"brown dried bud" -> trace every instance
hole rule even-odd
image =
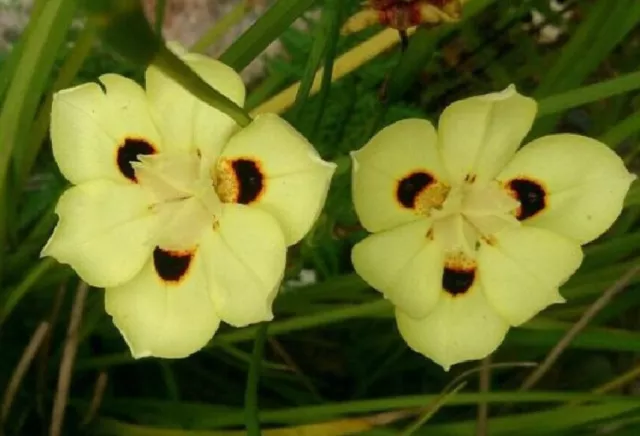
[[[462,10],[462,0],[369,0],[370,7],[378,12],[378,19],[381,24],[400,30],[405,30],[409,28],[423,24],[429,24],[433,25],[445,22],[452,22],[456,21],[460,18]]]

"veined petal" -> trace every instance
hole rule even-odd
[[[220,323],[210,297],[210,284],[207,280],[206,267],[207,259],[198,247],[188,251],[176,252],[166,251],[156,248],[151,258],[140,273],[130,281],[118,287],[107,288],[105,294],[105,307],[123,336],[135,358],[151,356],[166,358],[183,358],[203,348],[213,336]]]
[[[258,115],[251,124],[234,135],[222,152],[217,168],[218,192],[223,201],[254,206],[272,214],[280,224],[288,245],[298,242],[310,229],[321,212],[336,165],[322,160],[316,150],[307,140],[282,118],[272,114]]]
[[[51,138],[54,157],[63,175],[71,182],[75,184],[90,180],[105,178],[123,182],[132,179],[133,170],[130,165],[138,154],[150,154],[159,151],[162,147],[157,129],[152,121],[145,94],[141,87],[129,79],[113,74],[109,74],[99,77],[105,91],[97,83],[89,83],[58,92],[54,95],[51,114]]]
[[[206,261],[207,275],[211,284],[210,293],[215,305],[218,316],[225,322],[236,327],[240,327],[263,321],[270,321],[273,317],[271,307],[280,285],[284,272],[286,256],[286,247],[283,234],[276,220],[264,211],[243,205],[225,204],[220,218],[211,231],[206,233],[202,244],[203,256]]]
[[[447,370],[454,364],[470,360],[482,359],[492,353],[502,342],[509,327],[508,323],[498,315],[487,301],[480,287],[476,285],[461,295],[453,296],[443,293],[431,313],[422,319],[415,319],[396,308],[396,320],[400,333],[409,346],[415,351],[426,356]]]
[[[604,144],[591,138],[570,134],[558,134],[537,139],[524,147],[497,177],[521,204],[521,209],[518,217],[525,224],[555,231],[576,240],[581,244],[592,241],[606,231],[613,223],[622,211],[624,199],[635,176],[629,173],[620,157]]]
[[[409,316],[416,318],[423,318],[433,309],[441,293],[444,264],[444,254],[440,246],[427,236],[431,223],[428,219],[424,219],[369,236],[354,247],[352,253],[352,262],[357,273],[374,288],[382,292],[392,303]]]
[[[185,150],[192,151],[199,150],[205,160],[213,163],[236,127],[235,122],[227,115],[201,101],[155,67],[151,66],[146,72],[146,91],[154,116],[159,127],[167,149],[175,151]],[[194,53],[189,54],[177,53],[201,78],[218,91],[240,106],[244,106],[245,88],[241,78],[233,69],[214,59]]]
[[[478,257],[479,277],[487,299],[493,308],[513,326],[519,325],[529,320],[549,305],[564,302],[558,289],[577,269],[581,263],[583,255],[579,244],[573,240],[547,230],[525,226],[518,228],[505,230],[495,235],[491,243],[482,243]]]
[[[420,214],[427,212],[429,207],[436,205],[444,200],[444,185],[449,181],[437,148],[437,136],[434,128],[427,120],[408,119],[400,121],[381,130],[362,148],[352,153],[353,166],[352,181],[352,192],[355,208],[362,225],[370,232],[385,230],[418,219]],[[431,198],[420,201],[426,195]]]
[[[42,256],[50,256],[62,263],[69,264],[85,282],[96,287],[108,287],[117,286],[129,280],[139,272],[151,254],[153,247],[152,236],[156,230],[157,218],[149,208],[151,201],[148,194],[138,186],[133,184],[122,184],[106,180],[97,180],[72,187],[61,196],[56,209],[59,220],[57,227],[42,252]]]
[[[502,92],[472,97],[455,102],[444,110],[439,121],[438,132],[439,144],[445,166],[449,173],[453,183],[459,183],[468,178],[475,178],[481,181],[492,180],[511,158],[532,126],[537,109],[537,103],[532,99],[518,94],[513,84]]]

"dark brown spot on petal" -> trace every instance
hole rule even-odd
[[[476,274],[476,262],[461,252],[459,253],[452,253],[448,255],[445,261],[445,266],[442,281],[442,288],[453,297],[464,294],[473,286]]]
[[[509,181],[506,185],[515,199],[521,203],[516,213],[517,219],[521,221],[534,216],[546,208],[547,202],[547,194],[543,185],[537,181],[526,178],[519,178]]]
[[[435,182],[435,178],[429,173],[422,171],[416,171],[403,178],[398,182],[395,195],[398,202],[404,207],[410,209],[414,209],[416,206],[416,200],[421,193],[428,188],[431,184]]]
[[[466,293],[473,285],[475,278],[475,268],[468,269],[445,266],[443,276],[442,283],[443,289],[451,295],[454,296],[460,295]]]
[[[134,182],[137,182],[134,169],[131,163],[139,161],[139,156],[155,154],[156,150],[152,144],[144,139],[138,138],[128,138],[119,146],[117,153],[117,164],[119,169],[123,176]]]
[[[253,160],[243,158],[234,160],[231,164],[237,183],[238,189],[236,198],[236,202],[242,204],[249,204],[257,200],[263,192],[265,188],[265,177],[259,163]]]
[[[171,283],[179,283],[186,275],[192,262],[195,251],[178,251],[164,250],[158,247],[156,247],[153,253],[154,266],[158,275],[163,281]]]

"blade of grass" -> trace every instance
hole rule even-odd
[[[329,0],[324,6],[320,20],[315,26],[313,33],[313,40],[298,90],[292,110],[292,121],[297,121],[301,115],[308,100],[316,72],[319,68],[324,56],[325,57],[325,66],[327,59],[324,55],[329,52],[329,44],[333,43],[334,49],[332,55],[335,54],[335,48],[339,34],[339,15],[340,11],[339,2],[335,0]],[[327,77],[323,76],[323,85]],[[333,37],[333,41],[329,40]]]
[[[547,372],[569,345],[574,338],[584,329],[595,315],[603,308],[620,292],[628,286],[630,280],[640,271],[640,264],[630,270],[613,285],[608,290],[604,292],[572,327],[549,353],[541,365],[534,370],[523,382],[520,389],[525,390],[531,389]]]
[[[203,35],[198,40],[192,47],[191,50],[195,52],[203,53],[222,36],[241,21],[249,10],[250,0],[242,0],[236,4],[230,12],[226,14],[212,27]]]
[[[467,382],[462,382],[449,391],[445,391],[431,406],[427,408],[427,411],[420,416],[419,419],[406,428],[399,436],[410,436],[420,429],[427,422],[452,398],[456,395],[466,386]]]
[[[531,412],[494,418],[491,424],[491,436],[497,436],[503,435],[507,436],[518,435],[545,435],[558,434],[563,431],[575,430],[581,426],[601,420],[615,417],[627,412],[637,410],[640,405],[619,401],[615,402],[605,403],[595,405],[579,406],[571,409],[571,413],[567,413],[567,410],[559,409],[537,412]],[[473,432],[475,425],[475,420],[450,424],[427,426],[422,434],[432,436],[444,435],[451,436],[467,436]]]
[[[262,409],[261,414],[262,425],[299,424],[339,418],[348,414],[362,414],[424,407],[425,404],[432,404],[442,396],[438,394],[390,397],[355,401],[335,402],[328,404],[275,409]],[[152,417],[170,413],[180,414],[186,420],[199,422],[201,428],[216,429],[243,425],[245,417],[243,410],[230,408],[222,410],[212,404],[182,402],[178,404],[168,401],[110,398],[104,401],[102,410],[106,413],[117,413],[125,410],[130,413],[143,414]],[[625,404],[631,407],[640,407],[640,399],[618,395],[596,395],[586,392],[534,392],[494,391],[487,393],[459,393],[444,404],[444,408],[467,405],[476,405],[480,402],[491,404],[506,404],[510,403],[529,404],[560,404],[572,401],[596,402],[594,404],[605,404],[610,403]],[[465,435],[473,434],[475,420],[472,420],[472,430]],[[81,407],[86,401],[78,401],[73,402]]]
[[[158,35],[154,33],[145,17],[141,3],[135,0],[104,0],[99,2],[89,2],[85,4],[90,14],[90,19],[94,20],[103,41],[125,59],[135,65],[144,68],[152,64],[195,96],[207,104],[225,113],[243,128],[251,122],[251,118],[246,111],[205,81],[176,54],[169,49]]]
[[[627,139],[640,131],[640,110],[638,110],[613,126],[598,139],[612,147],[610,148],[616,149]]]
[[[583,83],[613,49],[633,30],[640,20],[640,2],[627,0],[616,2],[594,2],[587,17],[574,34],[571,40],[565,47],[558,60],[544,78],[534,95],[537,99],[573,88]],[[546,134],[552,130],[559,120],[559,116],[549,116],[537,122],[532,135],[533,137]]]
[[[41,260],[29,270],[24,279],[14,288],[9,291],[6,295],[0,306],[0,329],[4,323],[15,307],[21,300],[39,281],[42,277],[56,266],[57,262],[51,258],[48,258]]]
[[[156,0],[155,15],[155,23],[154,30],[156,34],[162,37],[162,33],[164,25],[166,10],[166,6],[167,0]]]
[[[9,86],[14,77],[14,74],[23,53],[25,42],[29,40],[34,31],[37,27],[37,23],[46,3],[46,0],[36,0],[32,8],[30,18],[18,41],[14,44],[6,59],[4,61],[0,70],[0,102],[3,101]]]
[[[400,43],[397,32],[392,29],[385,29],[343,54],[335,60],[331,77],[334,82],[356,70],[382,53]],[[300,86],[299,82],[292,85],[258,106],[250,112],[256,114],[268,112],[279,113],[285,112],[294,102]],[[475,0],[465,4],[464,19],[470,19],[484,10],[493,0]],[[324,71],[320,70],[316,73],[310,93],[312,96],[320,90]],[[446,26],[443,31],[437,33],[439,38],[443,38],[451,34],[457,28],[453,26]],[[413,35],[416,28],[408,30],[408,35]]]
[[[340,29],[346,10],[347,3],[340,0],[329,0],[326,7],[332,8],[335,12],[335,19],[331,21],[331,24],[327,30],[327,42],[322,70],[322,75],[320,87],[317,98],[318,100],[318,111],[312,124],[312,131],[315,136],[320,125],[329,96],[331,87],[334,65],[338,50],[338,42],[340,35]],[[313,83],[313,77],[311,83]]]
[[[607,98],[634,90],[640,89],[640,71],[619,76],[613,79],[582,87],[541,99],[539,102],[538,117],[543,117],[547,115],[556,114],[589,103],[602,100]]]
[[[0,248],[0,277],[2,277],[2,269],[5,245],[12,209],[10,200],[12,193],[7,187],[9,163],[15,149],[23,143],[32,121],[55,60],[59,48],[62,44],[75,12],[78,0],[50,0],[43,5],[41,11],[35,19],[33,32],[25,42],[7,93],[0,115]]]
[[[487,436],[489,433],[489,405],[485,402],[480,402],[477,409],[476,430],[476,436]],[[491,391],[491,355],[482,360],[480,373],[479,374],[479,392],[484,393]]]
[[[91,23],[87,23],[81,32],[68,56],[63,64],[53,85],[39,111],[34,122],[25,147],[16,157],[17,162],[16,166],[17,168],[16,172],[17,186],[23,186],[32,169],[47,134],[49,127],[50,115],[53,93],[70,85],[82,66],[92,49],[96,39],[95,27]]]
[[[394,102],[400,100],[411,86],[421,70],[425,68],[433,56],[443,33],[444,33],[442,28],[435,31],[429,28],[420,27],[410,41],[406,50],[402,55],[398,64],[391,72],[385,86],[384,95],[387,102]]]
[[[363,304],[341,307],[332,311],[302,316],[271,322],[269,329],[270,336],[274,336],[301,330],[344,321],[348,319],[369,316],[374,313],[387,312],[391,313],[391,307],[389,302],[385,300],[377,300]],[[84,370],[96,367],[134,363],[129,353],[118,353],[112,355],[83,359],[77,366],[77,370]],[[207,346],[212,347],[219,343],[230,344],[250,340],[255,336],[257,330],[256,326],[239,329],[226,333],[221,333],[215,336],[213,341]]]
[[[226,64],[239,71],[243,69],[287,29],[294,21],[314,4],[315,0],[279,0],[265,12],[265,14],[261,17],[222,54],[219,59]]]
[[[505,342],[509,346],[516,345],[520,347],[536,347],[546,350],[555,345],[572,329],[573,323],[553,320],[547,318],[539,317],[519,328],[510,330]],[[601,327],[588,327],[579,333],[570,343],[570,348],[575,349],[606,351],[616,351],[637,352],[640,347],[640,335],[633,331]]]

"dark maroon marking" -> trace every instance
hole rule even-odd
[[[419,194],[436,180],[429,174],[425,172],[415,172],[403,178],[398,184],[396,191],[396,198],[403,207],[413,209],[415,206],[415,202]]]
[[[518,211],[517,219],[521,221],[531,217],[537,214],[546,208],[546,191],[542,185],[532,180],[522,178],[509,181],[507,186],[515,195],[521,206]]]
[[[248,159],[237,159],[231,163],[238,185],[238,192],[236,202],[242,204],[250,204],[258,198],[264,189],[264,176],[259,166],[255,161]]]
[[[464,294],[470,289],[473,284],[475,277],[475,269],[462,269],[446,267],[445,266],[443,275],[442,284],[444,290],[453,296]]]
[[[180,252],[164,250],[158,247],[156,247],[153,253],[154,266],[156,271],[161,279],[168,282],[179,282],[186,274],[193,258],[193,253],[187,252]]]
[[[132,165],[133,162],[139,162],[139,155],[150,155],[156,152],[155,148],[149,143],[143,139],[127,138],[123,144],[119,147],[117,157],[117,164],[120,171],[125,177],[132,181],[137,182],[134,169]]]

